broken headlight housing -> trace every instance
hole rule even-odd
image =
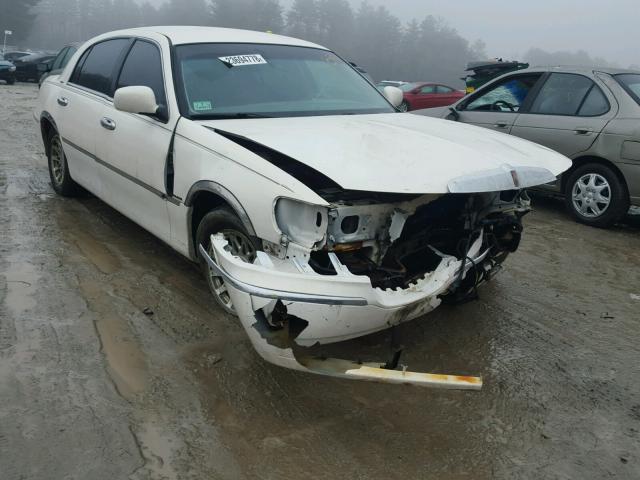
[[[277,200],[275,207],[275,215],[276,223],[279,229],[286,238],[283,243],[292,242],[309,249],[325,241],[328,222],[328,209],[323,206],[314,205],[301,202],[287,198],[281,198]]]

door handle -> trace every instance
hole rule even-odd
[[[116,124],[112,119],[105,117],[103,117],[100,121],[102,127],[108,130],[112,131],[116,129]]]
[[[506,122],[496,122],[494,125],[494,127],[499,128],[507,128],[507,126],[508,126]]]
[[[574,130],[575,134],[580,135],[590,135],[592,132],[592,130],[587,128],[578,128]]]
[[[65,97],[58,97],[57,99],[57,103],[61,106],[65,107],[68,106],[69,102],[69,100]]]

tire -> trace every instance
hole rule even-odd
[[[619,220],[628,212],[630,205],[629,197],[626,186],[612,169],[605,165],[597,163],[589,163],[576,168],[570,175],[565,186],[565,203],[570,212],[578,222],[595,227],[604,228],[609,227]]]
[[[12,79],[7,79],[6,81],[8,85],[14,85],[16,81],[15,78],[10,78]]]
[[[47,153],[50,178],[52,186],[56,193],[65,197],[74,197],[80,195],[83,190],[71,177],[68,164],[62,146],[61,140],[58,132],[52,131],[48,139],[48,144]]]
[[[398,107],[398,110],[402,112],[407,112],[411,110],[410,106],[407,101],[403,101]]]
[[[261,249],[260,240],[250,235],[236,214],[229,207],[222,207],[211,211],[204,216],[197,229],[196,236],[196,251],[200,250],[198,245],[203,245],[210,255],[213,255],[210,239],[211,235],[222,232],[232,242],[231,237],[244,244],[242,249],[232,247],[232,252],[249,262],[253,262],[256,252]],[[203,259],[199,259],[211,292],[217,303],[229,314],[237,315],[223,280],[213,274],[213,272]]]

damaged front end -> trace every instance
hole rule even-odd
[[[373,193],[330,188],[319,192],[330,206],[307,205],[287,198],[278,199],[274,207],[275,222],[281,232],[280,244],[263,241],[263,249],[251,265],[232,254],[222,233],[212,236],[213,258],[201,247],[200,252],[213,270],[225,280],[236,310],[255,348],[266,360],[281,366],[320,374],[367,380],[462,389],[477,389],[482,385],[479,378],[409,372],[384,363],[364,364],[312,356],[309,347],[343,341],[383,330],[426,314],[445,301],[460,302],[474,298],[477,286],[493,277],[509,254],[518,248],[522,230],[521,218],[530,211],[530,202],[524,190],[517,189],[486,193],[457,193],[418,195]]]

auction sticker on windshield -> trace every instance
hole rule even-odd
[[[219,57],[222,62],[226,64],[230,67],[266,64],[269,63],[259,54],[252,54],[248,55],[242,55]]]

